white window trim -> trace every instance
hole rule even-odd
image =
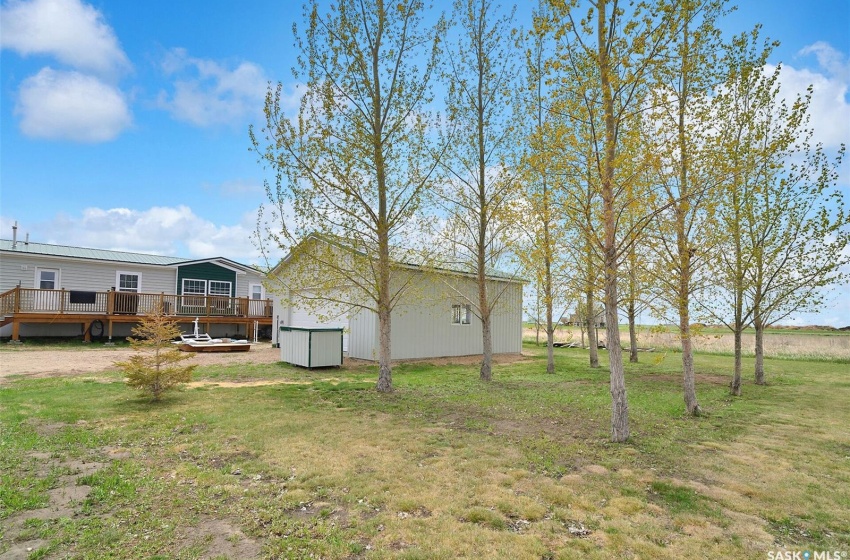
[[[262,283],[250,283],[249,286],[248,295],[249,299],[253,299],[252,294],[253,296],[253,291],[254,287],[260,287],[260,297],[258,301],[266,299],[265,295],[265,291],[264,287]]]
[[[138,278],[138,285],[137,289],[135,293],[142,293],[142,273],[140,272],[126,271],[116,270],[115,289],[117,291],[122,291],[120,285],[120,275],[137,276]]]
[[[452,304],[452,308],[451,323],[452,326],[470,326],[472,322],[471,317],[471,304]],[[460,308],[462,313],[460,318],[460,322],[455,322],[455,318],[454,311],[456,307]],[[463,313],[465,310],[465,314]]]
[[[206,289],[208,294],[215,297],[226,297],[231,298],[233,293],[233,283],[230,281],[212,280],[208,280]],[[210,291],[210,287],[213,282],[221,284],[227,284],[228,286],[227,295],[219,294],[212,294]]]
[[[181,295],[186,296],[198,296],[198,297],[207,295],[207,291],[208,287],[207,280],[191,278],[183,278],[181,288]],[[200,282],[204,284],[203,293],[196,293],[192,292],[187,294],[186,289],[186,281],[196,282]]]
[[[55,282],[54,289],[61,289],[61,268],[43,267],[35,267],[34,284],[34,289],[40,289],[40,275],[42,270],[52,271],[56,271],[56,278]]]

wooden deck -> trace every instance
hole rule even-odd
[[[245,325],[246,333],[251,331],[254,325],[267,326],[272,325],[272,303],[270,299],[258,300],[217,296],[157,294],[109,291],[105,292],[95,292],[68,290],[46,290],[17,287],[0,295],[0,326],[12,324],[12,340],[19,340],[20,324],[80,324],[84,325],[85,339],[91,340],[91,325],[97,321],[102,323],[105,335],[112,339],[113,325],[119,323],[138,323],[144,315],[161,306],[169,316],[179,323],[191,323],[198,317],[208,331],[211,324]]]

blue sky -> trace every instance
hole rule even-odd
[[[249,150],[248,125],[262,125],[262,110],[267,81],[282,81],[290,94],[294,85],[290,69],[295,62],[291,24],[301,21],[301,2],[195,0],[3,0],[0,27],[0,238],[10,238],[12,222],[17,221],[21,238],[28,232],[34,241],[194,257],[225,256],[243,262],[258,262],[258,252],[250,240],[259,204],[264,203],[263,170]],[[850,139],[850,2],[846,0],[810,0],[745,1],[724,23],[726,33],[738,33],[762,22],[764,34],[782,42],[770,62],[783,64],[783,86],[790,94],[815,84],[812,118],[818,139],[831,149]],[[798,317],[797,321],[850,325],[850,288],[843,286],[823,314]],[[527,24],[530,2],[518,10],[518,23]],[[844,165],[840,182],[849,190],[850,166]],[[450,2],[437,2],[435,9],[450,11]]]

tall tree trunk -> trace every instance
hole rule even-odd
[[[682,352],[683,378],[684,398],[687,413],[694,416],[699,416],[702,412],[697,400],[695,388],[695,378],[693,358],[692,336],[690,331],[689,314],[686,309],[683,313],[680,309],[680,322],[679,327]]]
[[[630,299],[628,309],[629,330],[630,348],[630,354],[629,359],[631,363],[638,363],[638,353],[636,327],[636,317],[634,299]]]
[[[555,326],[553,322],[553,315],[552,304],[548,302],[546,311],[547,319],[547,325],[546,329],[547,337],[547,373],[552,374],[555,372],[554,359],[554,338]]]
[[[636,317],[635,302],[637,286],[636,275],[636,254],[635,247],[633,244],[629,251],[629,290],[628,309],[627,309],[629,325],[629,330],[630,352],[629,359],[631,363],[638,363],[637,339],[636,330]]]
[[[492,343],[491,320],[489,309],[487,312],[482,314],[483,340],[483,355],[480,374],[480,379],[488,382],[492,380]]]
[[[390,271],[389,245],[387,237],[379,235],[379,286],[378,301],[379,339],[379,375],[376,390],[385,393],[393,392],[391,365],[391,317],[390,292]]]
[[[613,442],[625,442],[629,437],[628,407],[618,321],[617,308],[617,295],[616,270],[611,273],[606,273],[605,285],[606,305],[606,331],[610,368],[610,391],[612,398],[612,423],[611,438]],[[606,270],[609,270],[610,256],[606,256]]]
[[[599,368],[598,349],[598,342],[596,334],[596,321],[594,311],[593,311],[595,302],[592,290],[588,290],[586,294],[587,312],[587,321],[586,319],[588,338],[589,354],[590,368]]]
[[[554,336],[555,326],[553,320],[553,311],[554,299],[552,281],[552,264],[549,252],[550,247],[548,224],[544,232],[545,272],[545,284],[544,291],[545,295],[546,317],[547,347],[547,373],[552,374],[555,372],[554,359]]]
[[[693,361],[693,350],[689,310],[691,263],[691,254],[685,232],[684,219],[680,212],[677,223],[677,237],[679,257],[679,279],[677,299],[678,304],[679,330],[682,352],[683,384],[684,399],[687,413],[694,416],[699,416],[701,412],[696,395],[694,366]]]
[[[734,327],[734,370],[733,379],[730,385],[731,394],[735,396],[741,396],[741,391],[742,345],[742,331],[743,329],[739,322]]]
[[[734,298],[734,366],[733,379],[730,386],[730,391],[733,396],[741,396],[742,331],[744,327],[743,321],[744,277],[743,252],[741,234],[741,226],[739,196],[739,190],[735,187],[732,194],[733,207],[735,215],[735,220],[733,226],[733,235],[735,255],[734,284],[733,288]],[[736,173],[736,186],[741,184]]]
[[[678,124],[678,143],[680,155],[679,186],[680,199],[675,206],[676,230],[679,282],[676,297],[679,319],[679,331],[682,351],[683,383],[684,398],[687,414],[699,417],[701,413],[696,394],[692,339],[689,316],[692,269],[692,252],[686,228],[686,222],[691,205],[689,182],[690,153],[687,137],[686,116],[690,94],[690,37],[687,20],[683,28],[683,46],[681,76],[681,93],[679,97]]]
[[[386,170],[384,158],[382,103],[380,83],[380,46],[383,29],[383,17],[380,17],[377,38],[371,50],[371,60],[373,85],[371,116],[373,150],[376,174],[378,197],[378,218],[376,223],[378,248],[378,289],[377,300],[379,327],[379,376],[376,388],[377,392],[388,393],[393,391],[391,365],[391,332],[390,259],[387,191],[386,182]],[[383,0],[378,0],[379,13],[383,14]]]
[[[393,391],[391,367],[391,314],[387,306],[381,306],[382,310],[378,313],[379,325],[379,376],[376,388],[378,392],[388,393]]]
[[[618,248],[616,235],[618,215],[615,208],[614,178],[616,150],[616,128],[612,86],[610,79],[611,62],[608,56],[608,37],[607,8],[603,1],[597,8],[597,42],[605,128],[605,138],[601,190],[603,202],[605,303],[607,346],[609,352],[610,382],[610,390],[612,398],[612,425],[611,438],[613,442],[626,442],[629,436],[628,408],[617,311],[618,299],[617,288]]]
[[[485,122],[484,76],[479,70],[477,89],[477,106],[478,176],[478,208],[479,216],[477,250],[477,276],[482,329],[483,354],[480,372],[480,379],[489,382],[492,378],[492,348],[491,315],[490,303],[488,297],[486,279],[486,253],[488,244],[487,233],[487,228],[490,217],[486,189],[486,153]]]
[[[760,312],[757,310],[754,316],[755,340],[755,383],[758,385],[765,385],[764,360],[764,326]]]

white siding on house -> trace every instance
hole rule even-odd
[[[18,254],[4,253],[0,262],[0,292],[4,292],[17,286],[19,282],[23,288],[36,288],[36,268],[55,268],[60,270],[60,282],[58,288],[70,290],[97,291],[105,292],[116,285],[116,275],[117,271],[141,274],[141,293],[173,293],[176,280],[176,269],[159,266],[151,266],[68,259],[32,254]]]
[[[248,273],[236,275],[236,284],[235,297],[250,297],[249,288],[250,284],[263,284],[264,275],[258,272],[248,272]]]

